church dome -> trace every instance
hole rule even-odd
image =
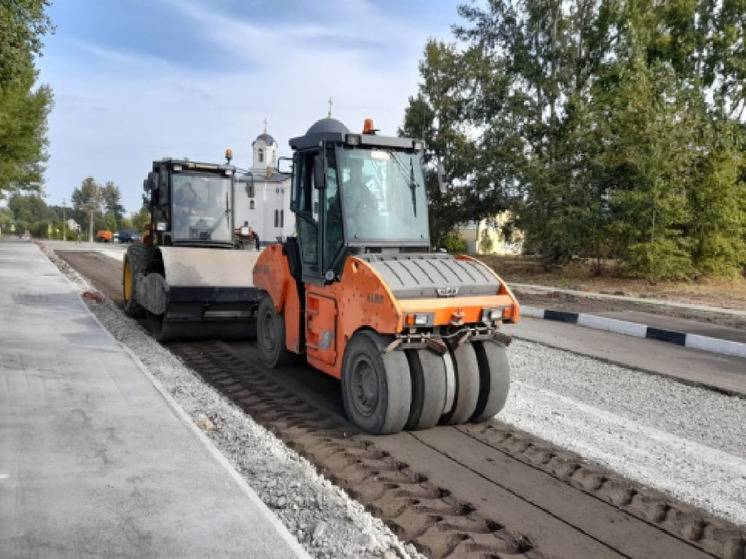
[[[261,141],[265,143],[265,145],[272,145],[276,143],[275,139],[269,134],[265,132],[258,136],[254,142],[255,143]]]
[[[333,118],[328,117],[319,120],[310,127],[306,133],[306,135],[329,133],[339,133],[346,134],[350,132],[344,124],[338,120]]]

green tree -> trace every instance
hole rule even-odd
[[[587,220],[582,219],[589,209],[602,204],[585,168],[585,148],[588,144],[585,100],[600,66],[613,41],[611,30],[615,13],[611,2],[588,0],[564,3],[559,0],[521,1],[492,1],[485,7],[470,5],[461,6],[459,10],[467,23],[456,27],[456,35],[467,44],[464,61],[474,79],[470,110],[474,127],[481,130],[477,166],[472,170],[478,184],[510,198],[518,224],[526,233],[526,244],[540,254],[546,267],[563,263],[594,244],[588,234]]]
[[[50,2],[46,0],[8,0],[0,3],[0,198],[6,191],[20,188],[40,191],[44,163],[46,159],[46,123],[52,100],[51,88],[41,85],[34,90],[37,74],[34,64],[34,57],[41,55],[42,37],[53,29],[45,11]]]
[[[48,218],[48,209],[46,204],[41,196],[36,194],[31,194],[25,195],[18,193],[13,193],[8,200],[8,208],[12,213],[15,220],[28,223],[44,220]]]
[[[147,227],[150,222],[150,215],[147,208],[141,208],[139,211],[135,212],[130,215],[131,226],[138,232],[141,233],[145,231]]]
[[[458,45],[429,40],[420,69],[421,82],[405,113],[402,134],[424,137],[427,143],[428,189],[431,196],[431,225],[434,240],[441,243],[456,224],[493,215],[507,205],[515,219],[504,226],[525,231],[525,247],[540,254],[546,268],[580,257],[594,256],[599,274],[603,257],[621,258],[631,273],[651,279],[692,277],[699,274],[733,275],[744,266],[746,239],[744,196],[746,129],[742,122],[746,101],[746,7],[742,0],[676,0],[668,3],[654,0],[493,0],[459,7],[462,23],[454,27]],[[452,188],[441,196],[435,170],[440,164],[446,168]]]
[[[74,190],[71,199],[78,223],[87,225],[89,240],[92,240],[97,228],[102,228],[103,221],[103,217],[99,215],[101,211],[103,201],[102,190],[93,177],[87,177],[82,182],[80,187]]]
[[[114,230],[118,228],[124,214],[124,208],[121,202],[121,193],[119,187],[111,181],[107,181],[105,185],[101,189],[101,194],[105,210],[107,213],[107,223],[110,223],[114,226],[109,229]],[[113,215],[113,221],[109,221],[108,214]]]
[[[10,226],[13,221],[13,214],[11,210],[7,208],[0,207],[0,236],[4,236],[10,234]]]
[[[479,195],[474,185],[469,185],[469,172],[474,166],[475,145],[465,132],[468,125],[465,121],[466,93],[463,83],[467,78],[461,63],[461,56],[454,46],[431,39],[425,47],[425,57],[420,66],[421,81],[418,94],[414,97],[410,97],[403,124],[399,131],[400,135],[423,139],[426,146],[425,157],[427,190],[429,199],[429,213],[431,241],[434,246],[445,247],[448,236],[458,224],[471,218],[473,214],[487,215],[490,210],[485,203],[479,203]],[[449,187],[442,192],[441,185],[445,180]]]
[[[702,274],[736,277],[746,268],[746,177],[744,173],[746,162],[744,151],[734,140],[739,136],[736,126],[730,125],[725,128],[711,128],[710,133],[716,136],[710,140],[711,149],[701,153],[698,159],[696,180],[688,192],[688,204],[692,218],[688,224],[687,235],[691,241],[691,255],[694,266]]]

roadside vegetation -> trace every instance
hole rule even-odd
[[[40,191],[45,162],[47,157],[46,148],[47,117],[52,105],[52,91],[48,86],[37,83],[38,71],[35,64],[35,58],[42,55],[43,37],[54,30],[45,12],[49,0],[11,0],[0,2],[0,199],[9,191],[20,189]]]
[[[417,94],[410,98],[401,133],[425,138],[429,149],[432,238],[438,246],[445,246],[458,223],[489,217],[506,210],[512,215],[504,230],[508,239],[516,228],[525,233],[524,252],[535,254],[546,272],[580,259],[591,260],[590,275],[619,271],[649,281],[688,280],[702,276],[740,278],[746,265],[746,131],[744,123],[746,100],[746,10],[741,0],[676,2],[630,1],[623,0],[519,1],[496,0],[487,4],[464,4],[459,9],[461,20],[454,27],[454,43],[429,40],[420,65],[421,81]],[[449,187],[444,194],[438,187],[437,168],[444,170]]]
[[[673,302],[699,304],[716,307],[746,310],[746,280],[714,277],[703,277],[690,281],[662,280],[651,282],[643,278],[631,277],[626,271],[624,265],[618,262],[606,261],[602,263],[605,273],[599,276],[593,272],[597,262],[586,259],[576,259],[564,266],[545,270],[540,258],[533,256],[504,256],[490,255],[479,257],[510,284],[524,283],[612,295],[658,299]],[[572,302],[573,310],[590,310],[588,299],[552,294],[553,299],[525,293],[520,287],[513,287],[519,294],[519,300],[523,303],[540,306],[545,303],[550,309],[566,299]],[[648,312],[663,312],[658,306],[643,309]],[[640,310],[637,305],[626,305],[630,310]],[[694,314],[685,318],[702,319]],[[684,316],[680,312],[675,316]],[[724,317],[718,317],[722,323]],[[738,325],[744,325],[742,320]]]
[[[0,208],[0,229],[5,235],[10,233],[21,235],[27,232],[34,238],[62,239],[63,231],[66,240],[87,240],[92,227],[92,231],[107,230],[114,232],[124,229],[144,230],[149,217],[144,209],[125,217],[119,187],[111,181],[101,184],[97,183],[94,178],[88,177],[72,192],[70,205],[47,205],[40,193],[29,193],[15,192],[8,197],[7,208]]]

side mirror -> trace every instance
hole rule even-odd
[[[315,155],[314,158],[313,169],[314,187],[317,189],[323,189],[325,186],[325,182],[326,178],[323,159],[321,155]]]
[[[277,172],[285,174],[292,174],[293,166],[293,157],[280,156],[277,161]]]
[[[147,192],[149,190],[153,191],[158,189],[158,174],[151,171],[148,175],[147,179],[143,183],[143,190]]]

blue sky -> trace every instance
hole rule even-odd
[[[318,118],[325,116],[329,96],[334,98],[334,115],[353,129],[361,126],[364,117],[372,116],[383,133],[394,133],[401,122],[408,96],[416,92],[419,61],[428,36],[450,40],[450,25],[457,21],[457,0],[322,0],[318,1],[250,0],[57,0],[49,12],[58,30],[46,40],[45,54],[39,61],[41,82],[52,85],[56,101],[49,120],[49,154],[45,188],[48,203],[59,204],[89,174],[101,182],[112,180],[120,186],[127,211],[139,208],[142,182],[153,160],[168,156],[219,162],[226,147],[233,147],[237,166],[250,166],[251,142],[262,130],[264,117],[269,121],[268,131],[279,141],[281,155],[289,155],[288,138],[302,133]]]

